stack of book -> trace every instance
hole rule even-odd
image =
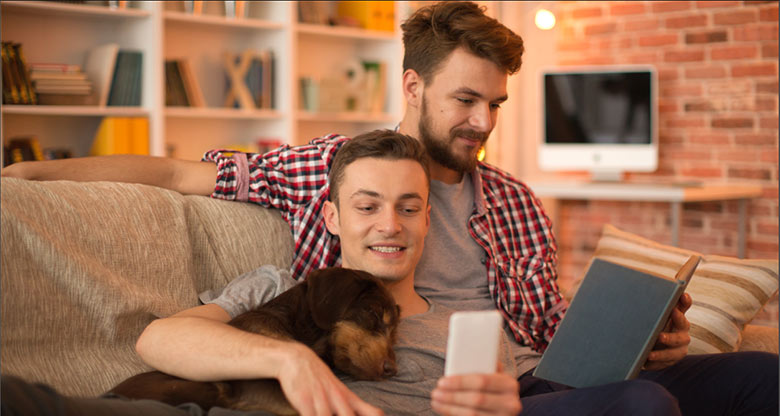
[[[3,86],[2,99],[3,104],[38,104],[37,95],[33,87],[24,57],[21,44],[9,42],[2,42],[2,82]]]
[[[79,65],[73,65],[58,63],[30,63],[30,77],[33,83],[35,90],[38,95],[40,104],[88,104],[88,98],[92,93],[93,90],[91,81],[87,77]]]
[[[248,109],[270,109],[275,107],[273,88],[274,82],[274,70],[275,62],[273,50],[257,51],[248,49],[239,54],[226,53],[224,57],[227,74],[226,83],[228,93],[224,103],[225,107]]]
[[[123,50],[119,50],[117,56],[107,103],[108,106],[140,106],[141,102],[143,54],[139,51]]]

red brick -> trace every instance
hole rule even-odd
[[[695,133],[690,135],[689,141],[694,144],[717,145],[727,145],[731,143],[730,135],[725,133],[711,132],[706,133]]]
[[[625,31],[638,31],[655,30],[661,27],[661,20],[656,18],[649,18],[651,19],[633,20],[623,22],[623,27]]]
[[[664,97],[697,97],[702,96],[702,89],[701,85],[696,84],[678,85],[680,84],[674,85],[668,85],[660,88],[660,95]]]
[[[762,223],[756,224],[756,232],[759,234],[764,234],[776,237],[780,231],[780,227],[776,224]]]
[[[779,118],[777,117],[766,117],[760,119],[760,128],[765,129],[778,129],[780,126]]]
[[[728,168],[728,177],[731,178],[749,179],[762,180],[767,180],[771,179],[771,173],[769,169],[753,168]]]
[[[738,1],[696,1],[696,7],[702,9],[718,8],[727,7],[731,7],[739,5],[741,3]]]
[[[753,112],[766,111],[774,111],[777,107],[774,99],[749,97],[737,97],[731,100],[730,110],[740,112],[749,111]]]
[[[778,40],[778,25],[749,25],[747,26],[739,26],[733,28],[733,39],[736,41],[751,41],[774,40]]]
[[[754,162],[759,158],[759,153],[755,150],[733,149],[729,149],[718,153],[717,160],[727,162]]]
[[[712,120],[712,128],[748,128],[753,127],[753,120],[750,118],[738,118],[717,118]]]
[[[673,34],[657,34],[641,36],[639,38],[638,44],[642,47],[656,47],[660,46],[675,45],[679,43],[680,37],[678,34]]]
[[[664,53],[664,62],[689,62],[704,61],[704,50],[693,50],[691,51],[668,51]]]
[[[758,55],[758,48],[754,45],[744,45],[742,46],[733,46],[713,47],[710,54],[711,59],[716,60],[730,60],[756,58]]]
[[[668,160],[681,161],[686,161],[688,160],[700,162],[706,160],[710,160],[712,157],[712,152],[705,150],[696,151],[698,150],[677,150],[679,151],[661,152],[661,156]]]
[[[772,82],[756,82],[756,93],[765,93],[778,94],[778,81],[776,80]]]
[[[617,24],[613,22],[608,23],[602,23],[587,25],[584,29],[584,33],[586,36],[601,35],[606,34],[615,33],[617,28]]]
[[[759,11],[759,20],[762,21],[778,22],[778,6],[776,5],[768,8],[764,8]]]
[[[583,65],[608,65],[615,64],[615,60],[614,56],[590,56],[582,60]]]
[[[685,176],[700,178],[718,178],[723,177],[723,173],[721,168],[717,166],[700,166],[698,167],[690,167],[681,169],[681,174]]]
[[[664,147],[669,147],[672,145],[684,144],[684,140],[682,136],[672,134],[668,132],[663,132],[665,133],[659,134],[659,140],[660,144]]]
[[[610,14],[613,16],[620,16],[645,13],[645,5],[639,2],[619,2],[621,3],[610,4]]]
[[[707,94],[714,96],[726,95],[728,96],[752,94],[753,88],[753,84],[752,80],[742,79],[736,80],[730,79],[726,81],[721,81],[709,82],[707,86]]]
[[[765,146],[769,146],[776,145],[778,141],[777,134],[760,134],[750,133],[748,134],[743,133],[735,135],[735,144],[738,146],[742,145]]]
[[[773,199],[778,198],[778,187],[776,186],[764,186],[761,193],[761,197],[767,199]]]
[[[703,117],[688,115],[690,116],[678,117],[667,117],[665,121],[665,125],[669,128],[690,128],[705,127],[706,123]]]
[[[777,63],[766,63],[764,64],[740,65],[732,67],[731,75],[734,77],[742,77],[765,76],[777,76]]]
[[[762,55],[761,53],[762,58],[778,58],[778,48],[779,50],[778,42],[768,42],[763,44],[762,45]]]
[[[702,27],[707,25],[708,20],[707,15],[701,14],[694,15],[689,15],[677,16],[669,18],[665,20],[665,28],[683,29],[697,27]]]
[[[688,44],[698,44],[711,43],[724,42],[728,40],[728,34],[724,31],[709,31],[711,32],[693,33],[687,33],[685,36],[685,42]]]
[[[600,17],[603,13],[601,7],[590,7],[586,8],[576,9],[572,12],[572,17],[575,19],[580,19],[596,17]]]
[[[758,13],[754,10],[730,10],[730,11],[715,13],[714,16],[714,24],[719,25],[738,25],[757,22],[758,20]]]
[[[688,79],[721,78],[724,78],[727,74],[726,69],[722,66],[707,66],[703,67],[691,67],[685,69],[685,77]]]
[[[685,10],[689,10],[691,7],[691,3],[687,1],[659,1],[655,2],[652,2],[652,11],[658,13],[672,12]]]
[[[713,218],[710,222],[710,226],[715,230],[724,231],[728,231],[730,232],[736,230],[738,226],[738,221],[735,219],[731,219]]]
[[[649,52],[645,53],[641,53],[633,54],[626,56],[625,62],[632,64],[651,64],[657,61],[659,57],[656,52]]]
[[[570,41],[562,41],[557,44],[557,50],[561,52],[573,51],[578,52],[587,51],[590,47],[590,43],[586,41],[582,40],[574,40]]]
[[[778,243],[764,242],[760,242],[751,240],[746,243],[748,250],[754,251],[753,250],[762,252],[767,253],[771,253],[775,256],[777,256],[779,245],[778,247]],[[747,257],[754,257],[750,251]]]
[[[762,151],[759,160],[762,162],[777,164],[778,162],[778,154],[777,149],[774,149],[766,151]]]

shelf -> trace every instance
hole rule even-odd
[[[269,30],[281,30],[285,26],[281,23],[265,20],[249,18],[228,18],[224,16],[210,15],[195,15],[183,12],[167,11],[163,15],[166,22],[173,22],[185,24],[217,26],[221,27],[230,28],[262,29]]]
[[[282,118],[282,113],[276,110],[261,109],[251,110],[247,110],[228,108],[203,108],[181,107],[166,107],[164,116],[172,118],[190,118],[224,120],[235,119],[242,120],[276,120]]]
[[[351,112],[331,113],[313,113],[304,111],[300,111],[295,114],[298,121],[326,122],[341,122],[364,123],[391,123],[400,121],[400,119],[393,115],[385,113],[374,114],[374,113]]]
[[[112,9],[106,6],[101,6],[61,3],[54,2],[34,1],[6,1],[2,2],[2,13],[11,12],[23,12],[32,14],[56,16],[74,16],[107,18],[144,18],[150,16],[150,12],[146,10],[129,8],[121,9]]]
[[[43,116],[76,116],[99,117],[108,116],[131,117],[147,117],[149,113],[148,109],[140,107],[111,107],[51,105],[3,105],[2,110],[2,114],[30,115]]]
[[[297,23],[296,28],[298,34],[316,36],[325,36],[343,38],[348,38],[358,40],[384,40],[391,41],[395,40],[396,36],[394,32],[371,30],[350,27],[338,26],[330,26],[313,24]]]

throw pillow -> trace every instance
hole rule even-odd
[[[680,266],[693,254],[701,255],[702,259],[686,291],[692,296],[693,304],[686,315],[691,325],[690,334],[692,339],[689,348],[689,354],[698,354],[736,351],[741,343],[741,332],[745,326],[778,290],[778,260],[750,260],[712,255],[704,255],[692,251],[661,244],[624,231],[606,224],[593,257],[656,274],[673,277]]]

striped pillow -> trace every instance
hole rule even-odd
[[[741,331],[763,306],[778,290],[778,260],[748,260],[711,255],[702,255],[702,259],[687,289],[693,300],[693,304],[686,315],[691,324],[690,334],[692,339],[689,348],[689,354],[698,354],[736,351],[741,343]],[[606,224],[593,256],[637,269],[672,277],[689,256],[700,253],[660,244]]]

